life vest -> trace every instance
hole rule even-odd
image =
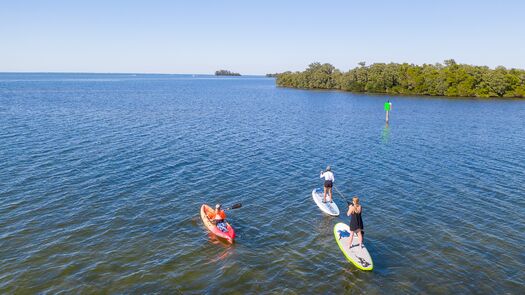
[[[225,210],[219,210],[219,212],[215,214],[214,220],[222,220],[226,219],[226,215],[224,211]]]

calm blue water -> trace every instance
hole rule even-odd
[[[0,293],[66,292],[71,293],[145,293],[158,292],[181,293],[262,292],[305,293],[523,293],[525,289],[525,123],[525,101],[472,100],[411,97],[392,97],[393,107],[390,126],[384,125],[383,96],[276,88],[273,79],[164,75],[40,74],[3,74],[0,78]],[[333,166],[337,187],[346,197],[361,196],[366,233],[365,242],[375,262],[374,272],[362,273],[345,260],[333,238],[333,224],[348,219],[324,217],[311,198],[311,190],[322,185],[317,173],[328,164]],[[209,236],[198,215],[201,203],[242,203],[244,207],[227,212],[230,221],[237,231],[236,244],[229,246]],[[340,208],[345,208],[341,197],[333,195]]]

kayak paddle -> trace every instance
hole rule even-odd
[[[224,209],[227,210],[228,210],[240,208],[242,207],[242,204],[240,203],[238,203],[233,205],[230,207]]]

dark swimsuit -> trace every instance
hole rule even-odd
[[[350,229],[351,231],[355,231],[358,229],[364,230],[363,222],[361,217],[361,213],[352,213],[350,216]]]

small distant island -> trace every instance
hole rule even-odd
[[[217,70],[215,73],[216,76],[241,76],[241,74],[240,73],[236,73],[228,70]]]
[[[271,74],[273,73],[269,73],[264,76],[269,77],[276,77],[280,74],[279,73],[275,73]]]
[[[470,97],[487,98],[491,97],[508,98],[525,98],[525,70],[519,69],[508,69],[502,66],[492,69],[486,66],[476,66],[456,63],[452,58],[442,63],[417,65],[405,63],[377,63],[367,66],[365,62],[360,62],[357,67],[346,72],[342,72],[330,64],[313,63],[303,72],[285,72],[277,75],[276,84],[283,87],[310,89],[333,89],[354,92],[411,95],[445,96],[452,97]]]

